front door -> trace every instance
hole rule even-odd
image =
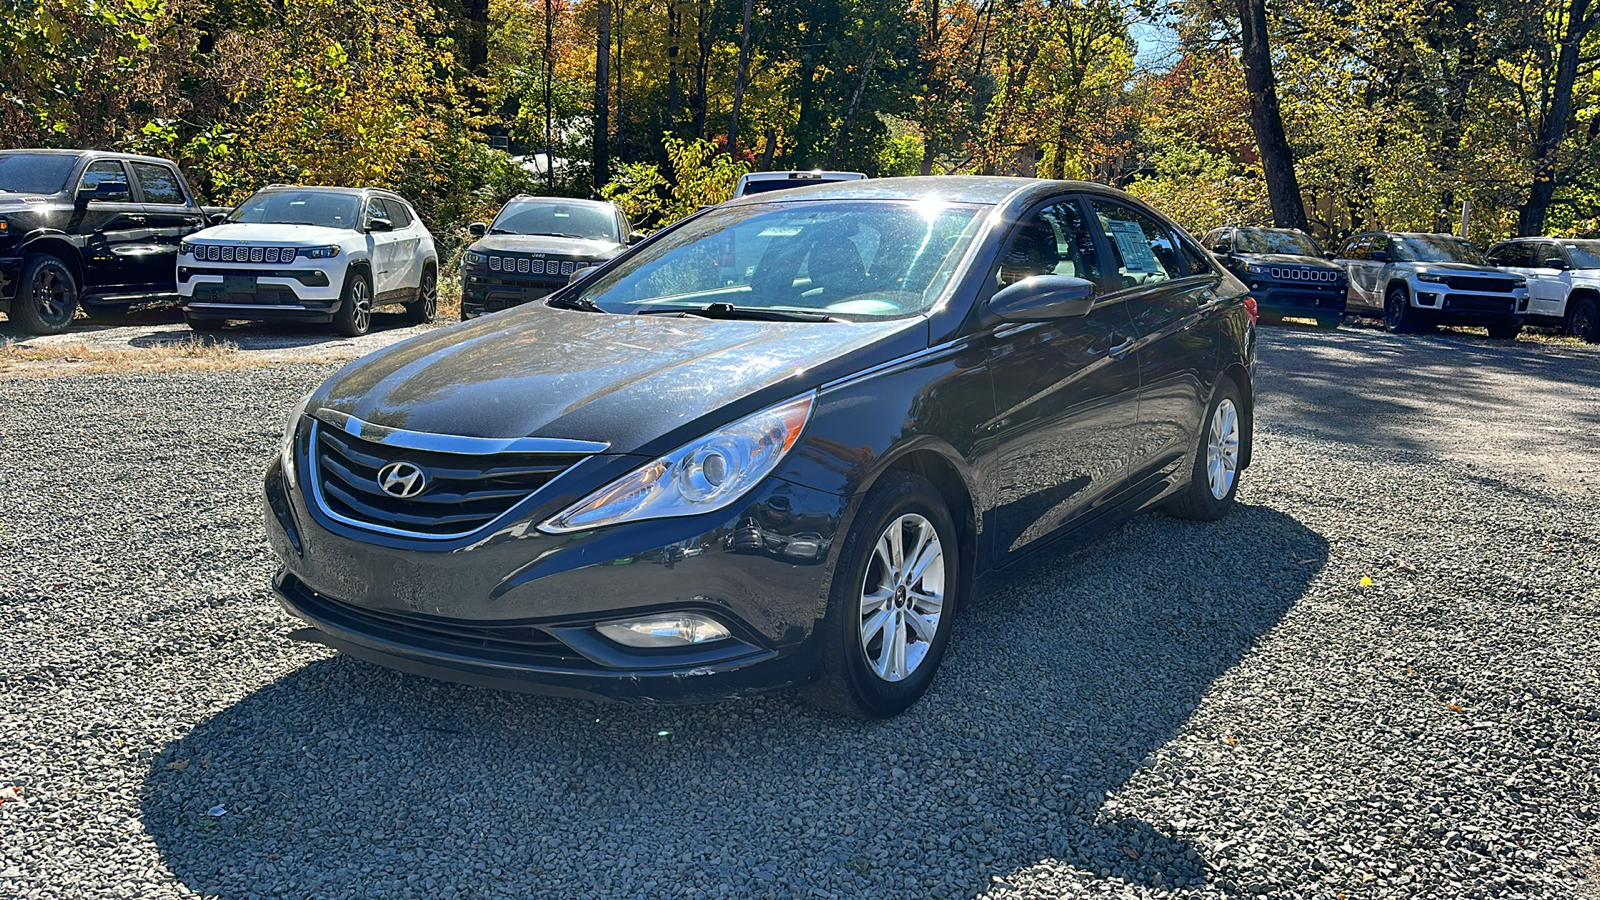
[[[400,235],[392,230],[374,230],[368,227],[368,236],[372,253],[373,287],[375,297],[381,298],[395,291],[404,274],[399,256]],[[381,198],[374,197],[369,200],[366,222],[370,223],[374,219],[387,219],[392,225],[395,221],[385,201]]]
[[[1559,245],[1553,242],[1538,242],[1533,245],[1529,268],[1520,272],[1528,279],[1529,301],[1528,314],[1540,316],[1563,317],[1566,313],[1566,299],[1571,289],[1572,278],[1570,264]],[[1551,260],[1561,260],[1563,268],[1556,268],[1548,265]]]
[[[129,176],[121,160],[98,160],[85,169],[78,186],[80,192],[70,229],[83,237],[84,293],[91,295],[146,292],[159,277],[160,252],[148,223],[143,204],[136,202]],[[106,199],[86,198],[82,191],[93,191],[104,181],[129,185],[128,193]],[[175,271],[165,274],[169,284],[175,279]]]
[[[205,223],[201,210],[186,194],[183,181],[172,167],[164,164],[130,162],[133,172],[156,253],[151,254],[151,284],[154,289],[165,292],[174,292],[177,260],[179,245],[186,236],[203,227]]]
[[[999,437],[998,502],[994,520],[997,558],[1011,560],[1063,529],[1103,509],[1125,486],[1137,417],[1138,367],[1131,351],[1134,327],[1121,297],[1106,296],[1084,317],[1033,323],[1002,323],[994,329],[989,354],[998,414],[993,426]],[[1103,268],[1084,204],[1073,196],[1050,199],[1021,218],[1010,235],[1002,261],[993,274],[992,291],[1034,274],[1071,274],[1100,284]]]

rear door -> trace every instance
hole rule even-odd
[[[83,236],[83,261],[85,273],[85,292],[92,294],[142,293],[151,290],[153,284],[173,284],[176,271],[163,273],[160,269],[161,255],[148,224],[144,207],[135,197],[132,179],[122,160],[102,159],[90,163],[80,178],[78,191],[91,190],[103,182],[120,182],[129,185],[129,194],[106,200],[78,200],[70,230]]]
[[[198,205],[186,192],[184,182],[171,165],[133,161],[128,164],[133,173],[156,253],[152,254],[151,284],[159,291],[174,292],[178,248],[184,237],[204,226],[203,216]]]
[[[421,251],[421,226],[405,203],[387,197],[384,202],[394,226],[395,250],[394,267],[395,271],[394,290],[405,292],[408,301],[420,284],[422,268]]]
[[[1221,275],[1207,264],[1185,262],[1176,231],[1140,209],[1110,198],[1094,197],[1090,202],[1110,259],[1107,274],[1114,295],[1127,306],[1136,332],[1136,351],[1141,379],[1132,477],[1137,485],[1156,478],[1186,477],[1180,470],[1196,442],[1209,398],[1210,383],[1216,367],[1216,338],[1207,324],[1215,311]]]
[[[1132,351],[1134,329],[1123,296],[1101,296],[1085,317],[1030,323],[998,323],[990,335],[989,352],[998,415],[993,426],[999,437],[998,500],[994,516],[997,556],[1003,560],[1014,559],[1047,538],[1105,508],[1126,486],[1137,418],[1138,366]],[[1031,208],[1014,226],[986,293],[1036,274],[1062,274],[1102,283],[1106,264],[1090,223],[1090,213],[1078,197],[1059,195]]]

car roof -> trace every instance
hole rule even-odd
[[[519,194],[507,201],[507,205],[513,202],[526,201],[547,201],[551,203],[558,203],[564,205],[573,205],[588,206],[606,210],[613,210],[617,208],[616,204],[610,201],[574,198],[546,195]]]
[[[841,178],[849,180],[860,180],[867,177],[864,173],[839,170],[774,170],[772,171],[750,172],[741,177],[747,181],[772,180],[786,180],[790,179],[801,180],[808,178]]]
[[[857,200],[914,200],[933,197],[947,201],[996,205],[1011,201],[1024,202],[1034,196],[1068,192],[1082,192],[1121,196],[1121,192],[1104,185],[1087,182],[1000,176],[911,176],[905,177],[841,181],[801,186],[786,191],[752,195],[729,201],[729,206],[768,203],[789,203],[834,199]]]
[[[0,154],[22,153],[77,157],[90,156],[101,158],[154,163],[173,165],[171,160],[145,155],[112,151],[48,148],[11,148],[9,149],[0,149]]]

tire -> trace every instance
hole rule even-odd
[[[1567,330],[1571,335],[1591,344],[1600,343],[1600,304],[1592,297],[1585,296],[1574,302],[1568,313],[1567,322]]]
[[[1421,313],[1410,305],[1408,292],[1404,286],[1396,285],[1389,288],[1385,295],[1384,312],[1384,324],[1387,331],[1398,334],[1413,334],[1422,330]]]
[[[1520,333],[1522,329],[1522,324],[1514,323],[1495,323],[1487,326],[1488,335],[1491,339],[1500,340],[1514,340]]]
[[[210,333],[222,330],[226,324],[226,320],[222,319],[193,317],[189,312],[183,311],[183,318],[186,325],[193,331]]]
[[[418,300],[405,304],[406,320],[413,324],[428,324],[433,322],[437,316],[438,294],[438,284],[435,270],[431,266],[424,271],[418,291]]]
[[[1231,378],[1224,377],[1218,384],[1201,426],[1201,437],[1196,449],[1189,484],[1166,504],[1166,512],[1177,518],[1201,521],[1214,521],[1223,517],[1233,506],[1241,473],[1237,465],[1243,457],[1243,407],[1239,388]]]
[[[370,278],[364,271],[354,270],[347,274],[340,298],[340,307],[334,318],[334,328],[340,334],[347,337],[357,337],[367,334],[371,326],[372,302],[372,288]]]
[[[50,254],[40,254],[28,258],[23,267],[16,296],[11,303],[10,317],[23,332],[39,335],[64,333],[70,326],[79,306],[79,287],[70,267],[58,257]]]
[[[854,719],[890,718],[910,708],[928,689],[948,645],[961,577],[956,529],[943,497],[929,481],[909,472],[890,472],[869,491],[842,546],[830,589],[827,611],[818,636],[822,655],[821,677],[807,692],[812,703]],[[899,534],[903,571],[907,543],[936,551],[940,555],[922,564],[925,568],[908,582],[894,573],[891,539]],[[930,530],[934,545],[920,543]],[[902,640],[885,645],[896,635]]]

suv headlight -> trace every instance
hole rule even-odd
[[[315,390],[304,395],[294,406],[288,417],[280,443],[280,461],[288,483],[292,487],[296,482],[294,462],[296,439],[300,422],[306,412],[310,400]]]
[[[604,486],[539,526],[542,531],[557,534],[586,530],[624,522],[701,514],[730,506],[773,471],[796,442],[814,407],[815,394],[808,394],[768,408],[689,443]]]
[[[1429,273],[1418,273],[1416,276],[1419,281],[1431,283],[1444,284],[1448,284],[1448,276],[1439,274]]]
[[[484,254],[469,250],[464,255],[464,264],[470,266],[480,266],[486,263],[488,257]]]
[[[1269,272],[1269,267],[1253,263],[1247,263],[1245,268],[1248,273],[1254,275],[1267,275]]]
[[[179,247],[179,255],[193,255],[195,245],[187,241],[181,241]]]
[[[1527,279],[1523,277],[1518,277],[1513,279],[1513,289],[1522,289],[1527,287]]]
[[[339,246],[335,245],[315,247],[298,250],[298,254],[311,259],[327,259],[337,257],[341,252]]]

